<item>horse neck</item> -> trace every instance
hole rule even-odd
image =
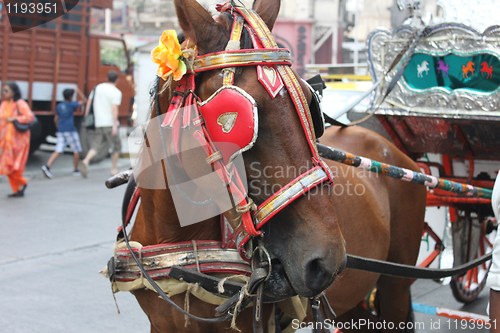
[[[184,227],[180,224],[170,190],[168,189],[160,190],[154,190],[141,188],[141,203],[133,229],[131,239],[136,241],[144,245],[149,245],[181,242],[195,240],[221,240],[221,234],[219,218],[215,218]]]

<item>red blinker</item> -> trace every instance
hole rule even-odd
[[[252,97],[239,88],[234,86],[227,86],[220,89],[207,100],[200,104],[199,110],[204,120],[207,129],[212,141],[217,145],[217,143],[232,143],[229,145],[218,145],[223,157],[225,164],[229,163],[238,153],[248,150],[252,147],[257,137],[258,125],[257,110],[255,102]]]

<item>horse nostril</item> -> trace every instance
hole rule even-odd
[[[305,271],[305,280],[306,284],[310,290],[316,294],[310,296],[314,296],[318,294],[328,287],[331,282],[334,275],[334,272],[326,267],[323,259],[318,258],[310,261],[306,264]]]

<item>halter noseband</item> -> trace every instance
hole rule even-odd
[[[208,161],[221,174],[221,178],[226,184],[233,197],[241,201],[236,203],[236,211],[241,215],[237,218],[228,220],[234,231],[235,237],[234,242],[244,259],[251,258],[251,252],[244,247],[251,238],[263,234],[260,230],[269,220],[292,202],[320,184],[333,181],[333,175],[330,169],[321,159],[318,154],[313,126],[307,100],[297,79],[290,67],[292,63],[289,50],[278,47],[268,27],[254,10],[227,4],[216,7],[219,12],[230,12],[234,18],[230,39],[225,51],[196,56],[190,72],[181,79],[162,126],[171,126],[179,108],[194,105],[203,108],[205,104],[223,92],[229,95],[234,95],[245,99],[254,104],[254,112],[256,112],[256,105],[252,98],[239,88],[234,86],[235,67],[256,66],[259,80],[274,99],[281,89],[286,88],[293,102],[310,150],[313,167],[300,175],[271,196],[256,208],[253,201],[244,194],[244,187],[238,174],[234,173],[232,179],[226,179],[234,170],[228,170],[223,157],[214,141],[201,111],[201,122],[204,135],[203,139]],[[223,69],[223,86],[206,101],[202,103],[194,94],[195,88],[194,74],[215,69]],[[240,41],[243,29],[247,29],[253,43],[254,49],[240,49]],[[245,147],[238,151],[239,153],[252,147],[257,135],[255,130],[255,138]]]

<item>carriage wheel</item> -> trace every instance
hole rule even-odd
[[[454,267],[461,265],[477,258],[487,253],[491,252],[495,236],[494,227],[490,221],[487,221],[482,217],[473,212],[459,211],[459,216],[457,222],[452,223],[453,251],[454,258],[453,263]],[[488,271],[492,261],[488,261],[466,272],[464,275],[452,277],[450,284],[455,299],[460,302],[467,303],[473,302],[484,288]]]

